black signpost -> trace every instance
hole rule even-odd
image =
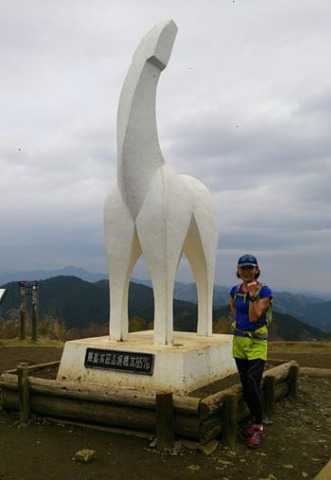
[[[39,314],[38,315],[39,307],[39,290],[38,281],[28,282],[30,281],[19,281],[18,284],[21,289],[21,294],[20,317],[20,339],[23,340],[26,338],[26,323],[27,301],[27,297],[32,295],[32,330],[31,337],[33,341],[37,341],[37,330]]]

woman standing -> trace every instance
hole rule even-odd
[[[231,288],[230,308],[233,315],[233,356],[235,360],[243,389],[243,394],[249,409],[252,423],[242,432],[247,439],[248,448],[258,448],[263,438],[263,425],[262,420],[264,404],[261,388],[262,377],[267,357],[268,322],[271,316],[272,291],[268,286],[259,282],[260,271],[256,257],[249,254],[239,257],[237,268],[237,276],[243,282]]]

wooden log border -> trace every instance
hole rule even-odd
[[[20,421],[23,426],[28,422],[30,413],[66,421],[79,422],[88,425],[109,428],[119,428],[128,431],[143,432],[155,435],[161,449],[172,448],[175,438],[186,438],[204,444],[218,437],[223,443],[233,447],[236,441],[237,424],[248,415],[248,410],[243,398],[241,385],[237,384],[232,387],[202,398],[159,392],[147,394],[128,388],[104,388],[93,385],[93,389],[73,382],[65,382],[34,377],[27,375],[32,371],[50,367],[51,363],[33,366],[21,365],[14,370],[0,374],[0,408],[20,412]],[[264,373],[263,386],[266,403],[266,413],[268,417],[272,416],[275,402],[286,396],[295,400],[299,369],[296,361],[290,361],[270,369]]]

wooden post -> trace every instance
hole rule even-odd
[[[37,337],[38,337],[37,333],[38,319],[38,306],[39,301],[38,290],[38,282],[34,280],[32,287],[32,341],[37,341]]]
[[[20,340],[24,340],[26,337],[26,318],[27,298],[27,290],[26,281],[20,281],[18,283],[21,289],[21,294],[20,315]]]
[[[297,365],[291,365],[289,369],[289,378],[288,376],[289,391],[288,395],[290,399],[295,399],[297,396],[298,382],[299,370],[299,366]]]
[[[28,421],[29,415],[29,388],[28,367],[28,363],[24,363],[19,364],[17,369],[18,375],[19,401],[20,415],[20,426],[26,426]]]
[[[264,379],[264,391],[265,409],[265,413],[266,417],[271,418],[274,412],[276,394],[275,396],[275,376],[271,375],[266,375]]]
[[[174,414],[173,395],[170,391],[170,393],[160,393],[156,394],[156,425],[157,447],[162,450],[174,448]]]
[[[223,444],[232,448],[235,446],[237,439],[237,433],[238,423],[237,419],[238,405],[238,395],[234,393],[225,396],[222,411],[223,426],[222,431],[222,442]]]

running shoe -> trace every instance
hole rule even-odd
[[[258,448],[260,445],[262,441],[263,435],[263,427],[256,426],[251,429],[253,429],[253,433],[252,434],[248,439],[247,444],[249,448]]]

